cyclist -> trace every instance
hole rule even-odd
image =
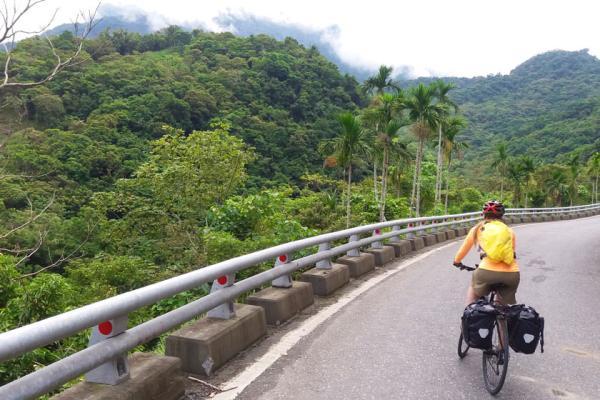
[[[490,293],[492,286],[497,285],[498,301],[504,304],[516,304],[515,294],[519,284],[520,278],[519,267],[516,261],[516,255],[514,261],[510,264],[500,261],[495,261],[489,258],[483,251],[477,240],[477,236],[485,229],[485,225],[491,221],[496,220],[502,221],[505,209],[502,203],[498,201],[492,200],[485,203],[483,211],[484,220],[471,228],[461,247],[458,251],[454,259],[454,266],[458,267],[463,266],[461,262],[474,245],[478,244],[480,254],[481,262],[478,268],[473,272],[471,285],[469,287],[467,292],[466,305],[470,304],[474,302],[479,298],[485,296]],[[512,245],[513,253],[515,250],[515,236],[513,230],[508,228],[512,237]]]

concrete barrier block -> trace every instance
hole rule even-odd
[[[335,261],[342,264],[348,265],[350,274],[352,278],[358,277],[374,269],[375,265],[375,256],[370,253],[360,253],[360,256],[355,257],[345,256],[339,258]]]
[[[417,251],[424,248],[425,246],[425,242],[423,238],[424,237],[413,237],[415,238],[407,239],[411,244],[412,249],[413,251]]]
[[[375,263],[376,266],[382,266],[387,263],[393,260],[395,256],[395,251],[393,247],[385,245],[381,248],[370,248],[365,251],[374,255]]]
[[[456,238],[456,231],[452,229],[453,230],[448,230],[444,232],[446,236],[446,240],[452,240]]]
[[[349,268],[347,265],[338,263],[333,263],[331,269],[322,269],[314,268],[303,273],[300,278],[301,281],[308,282],[312,284],[314,295],[327,296],[334,292],[334,291],[348,283],[350,276]]]
[[[399,257],[404,256],[408,254],[412,251],[412,246],[410,241],[408,240],[401,240],[398,242],[390,242],[388,245],[394,248],[395,253],[395,257]]]
[[[312,284],[307,282],[293,281],[292,287],[288,288],[284,288],[268,287],[252,295],[247,298],[247,303],[262,307],[265,311],[266,321],[268,325],[278,325],[288,320],[307,307],[314,303]]]
[[[425,246],[431,246],[437,244],[437,238],[435,234],[427,234],[429,235],[424,235],[423,237],[425,244]]]
[[[436,236],[437,243],[439,243],[443,242],[447,240],[446,233],[444,232],[438,232],[434,235]]]
[[[159,356],[151,353],[134,353],[129,358],[130,379],[114,386],[94,383],[82,382],[51,398],[53,400],[178,400],[183,396],[185,391],[184,378],[181,373],[182,362],[179,358]]]
[[[526,215],[522,216],[521,217],[521,221],[524,223],[531,223],[532,221],[531,217]]]
[[[469,230],[469,229],[465,227],[461,227],[456,230],[460,233],[456,236],[463,237],[461,236],[466,236]]]
[[[179,329],[167,337],[165,353],[170,356],[179,357],[182,362],[182,370],[199,375],[209,376],[217,369],[266,334],[265,311],[260,307],[242,304],[234,304],[236,317],[229,320],[205,317],[194,323]]]
[[[533,223],[543,222],[543,220],[541,216],[539,215],[533,215],[531,218]]]

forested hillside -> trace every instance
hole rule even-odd
[[[509,152],[515,155],[525,154],[545,162],[564,161],[574,152],[581,153],[583,159],[600,149],[600,60],[583,50],[574,52],[562,51],[553,51],[533,57],[517,67],[508,75],[500,75],[472,78],[443,78],[457,85],[451,96],[461,107],[470,124],[463,135],[473,150],[464,155],[467,160],[486,159],[493,150],[493,144],[506,139]]]
[[[138,287],[258,249],[344,227],[417,215],[477,210],[488,198],[502,198],[509,205],[564,205],[597,201],[600,155],[590,156],[598,144],[598,60],[584,53],[549,53],[522,65],[509,76],[454,80],[456,87],[441,80],[400,90],[392,78],[393,69],[383,66],[360,86],[352,76],[344,75],[314,47],[306,48],[290,37],[280,41],[265,35],[243,37],[170,27],[148,35],[116,30],[85,41],[81,58],[47,82],[29,87],[0,87],[0,330],[4,331]],[[26,82],[45,78],[57,60],[45,39],[32,38],[22,41],[10,55],[9,82]],[[0,385],[86,346],[86,332],[0,365]],[[132,326],[207,294],[207,285],[144,308],[129,316]],[[66,31],[53,39],[55,53],[66,58],[79,43],[72,33]],[[464,155],[478,165],[466,177],[456,172],[456,164],[465,172],[469,164],[459,160]],[[163,345],[160,338],[146,346],[160,352]],[[272,266],[267,263],[243,272],[248,275]],[[572,151],[564,165],[541,163],[566,157]],[[526,152],[540,159],[516,158]],[[0,53],[0,65],[5,65],[7,53]],[[559,60],[576,56],[577,63]],[[508,146],[496,142],[509,138]]]

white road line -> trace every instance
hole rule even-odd
[[[434,253],[453,245],[458,241],[453,241],[422,254],[414,258],[405,261],[393,268],[391,268],[367,281],[357,288],[339,298],[337,302],[320,310],[318,313],[304,321],[301,325],[283,336],[278,343],[272,345],[268,352],[261,357],[253,364],[237,375],[220,386],[227,392],[220,393],[212,398],[216,400],[233,400],[250,384],[272,365],[282,356],[284,355],[304,337],[311,333],[320,325],[339,311],[350,302],[382,281],[392,276],[413,264],[420,261]]]

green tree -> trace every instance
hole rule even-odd
[[[246,177],[245,165],[253,159],[252,153],[240,139],[230,135],[228,124],[216,124],[211,131],[195,131],[186,136],[183,131],[165,127],[165,135],[153,143],[149,161],[142,165],[136,173],[136,178],[143,186],[151,188],[153,197],[167,210],[175,212],[180,215],[199,217],[215,203],[220,203],[237,190]]]
[[[446,119],[450,116],[445,112],[440,115],[440,120],[437,127],[438,129],[438,142],[437,146],[438,150],[437,155],[436,178],[435,193],[435,204],[441,202],[442,177],[443,163],[443,152],[442,145],[444,124],[447,123]],[[435,94],[438,104],[444,106],[444,111],[448,111],[451,107],[456,114],[458,111],[458,105],[449,98],[448,93],[456,86],[453,84],[444,82],[443,80],[436,80],[432,85],[435,89]]]
[[[411,213],[414,208],[416,217],[420,215],[421,187],[421,166],[424,154],[425,143],[430,136],[433,129],[437,126],[444,111],[444,107],[435,103],[436,89],[431,86],[426,86],[421,83],[417,86],[410,89],[404,104],[405,109],[407,110],[412,123],[411,129],[418,142],[418,146],[415,163],[415,172],[413,180],[413,187],[411,197]]]
[[[509,162],[509,158],[507,150],[507,146],[505,142],[499,142],[495,148],[496,152],[493,159],[492,164],[492,168],[494,168],[499,172],[500,176],[500,183],[501,187],[500,200],[503,201],[504,191],[504,182],[508,167]]]
[[[329,152],[335,159],[338,165],[344,168],[346,172],[347,184],[346,207],[346,227],[350,226],[351,203],[352,165],[357,163],[367,154],[369,147],[369,137],[367,131],[363,129],[359,118],[350,113],[342,113],[337,118],[339,124],[339,128],[337,136],[327,141],[322,142],[321,147],[322,151]]]
[[[568,160],[567,164],[569,171],[568,179],[569,183],[568,182],[569,191],[568,189],[569,197],[569,205],[572,206],[577,199],[578,189],[578,181],[581,169],[581,165],[579,161],[579,154],[574,154]]]
[[[596,152],[588,159],[588,163],[587,170],[589,175],[592,183],[592,194],[591,203],[598,203],[598,187],[600,172],[600,152]]]
[[[524,176],[524,185],[525,189],[524,198],[524,207],[527,208],[528,206],[529,191],[531,186],[533,174],[534,174],[536,169],[536,165],[535,160],[528,156],[524,154],[520,159],[521,166]]]
[[[466,125],[466,121],[461,117],[453,117],[445,121],[443,132],[444,134],[442,145],[442,152],[444,159],[446,162],[446,170],[447,170],[444,206],[444,213],[447,214],[448,210],[449,178],[451,163],[454,155],[461,157],[464,150],[468,148],[468,144],[464,141],[459,140],[457,136]]]
[[[375,139],[375,145],[373,149],[374,177],[375,198],[379,205],[380,222],[385,220],[385,207],[388,188],[388,171],[390,163],[390,152],[393,148],[393,144],[398,138],[399,129],[407,123],[401,117],[400,113],[403,109],[404,97],[403,92],[399,90],[394,94],[386,93],[375,96],[371,104],[363,113],[365,122],[369,128],[373,131]],[[377,162],[381,160],[381,191],[377,191]]]
[[[521,203],[521,198],[522,186],[525,180],[526,174],[520,159],[510,158],[508,160],[507,175],[508,179],[512,182],[513,186],[513,202],[515,207],[519,207]]]
[[[373,92],[377,95],[382,95],[386,89],[399,89],[399,87],[394,83],[392,77],[393,67],[389,66],[381,65],[376,75],[370,77],[364,82],[363,87],[366,92]]]

